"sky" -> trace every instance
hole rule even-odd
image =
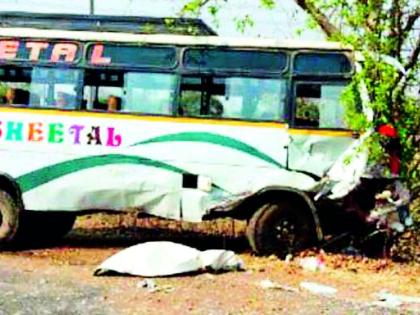
[[[321,32],[312,30],[306,30],[299,34],[297,32],[305,27],[306,15],[295,5],[293,0],[279,0],[275,9],[271,10],[267,10],[260,7],[259,0],[230,0],[223,7],[219,13],[218,18],[218,25],[214,24],[212,17],[204,10],[200,17],[216,31],[219,35],[228,36],[265,37],[283,39],[294,39],[323,40],[324,38]],[[155,16],[175,16],[180,10],[186,0],[95,0],[95,14],[114,15]],[[89,14],[89,0],[0,0],[0,11],[19,11],[61,13]],[[255,24],[243,34],[237,30],[234,19],[243,17],[248,14],[251,15]]]

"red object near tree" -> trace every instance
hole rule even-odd
[[[394,138],[398,136],[396,128],[390,124],[385,124],[378,127],[378,133],[384,136],[389,137],[390,137]]]
[[[400,151],[397,149],[392,145],[387,147],[387,149],[389,156],[389,167],[391,174],[395,175],[399,174],[401,167]],[[378,127],[378,133],[386,137],[392,138],[394,139],[398,137],[398,134],[396,128],[390,124],[383,124]],[[392,141],[390,142],[394,141],[396,140],[390,140]]]
[[[391,154],[389,157],[389,165],[390,171],[392,175],[398,175],[400,171],[401,166],[401,162],[400,157],[395,154]]]

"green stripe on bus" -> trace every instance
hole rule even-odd
[[[136,156],[113,154],[108,155],[92,156],[62,162],[39,169],[23,175],[17,178],[17,182],[22,192],[23,193],[29,191],[42,185],[66,175],[90,168],[114,164],[127,164],[142,165],[154,167],[181,174],[190,174],[190,172],[163,162],[142,157]],[[212,187],[230,194],[230,193],[216,184],[212,184]]]
[[[192,142],[199,142],[210,143],[226,147],[248,154],[265,161],[276,166],[280,168],[285,168],[281,164],[266,154],[251,146],[243,142],[236,139],[230,137],[212,133],[204,132],[184,132],[182,133],[170,134],[156,137],[132,144],[135,146],[153,143],[166,142],[175,142],[179,141]]]
[[[116,164],[127,164],[144,165],[154,167],[181,174],[188,173],[182,169],[176,167],[162,162],[141,157],[136,156],[113,154],[108,155],[92,156],[71,160],[44,167],[21,176],[17,178],[17,182],[19,185],[22,192],[26,192],[63,176],[83,170],[95,167]]]

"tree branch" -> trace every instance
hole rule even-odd
[[[404,58],[401,54],[404,43],[409,36],[412,31],[417,20],[420,16],[420,8],[417,9],[411,14],[406,17],[406,21],[407,21],[405,25],[402,21],[402,12],[400,7],[400,11],[398,13],[399,20],[396,26],[397,32],[396,36],[397,38],[397,45],[395,48],[395,52],[399,54],[398,58],[400,62]],[[391,36],[395,36],[392,33]]]
[[[408,60],[404,66],[404,67],[406,71],[406,76],[410,75],[408,72],[417,65],[419,59],[420,51],[420,38],[418,38],[415,46]],[[404,76],[404,74],[400,72],[399,72],[398,76],[394,84],[393,93],[396,96],[392,98],[394,99],[398,99],[404,92],[408,84],[409,79],[407,77],[400,88],[396,89],[395,89],[400,83]]]
[[[420,36],[417,40],[416,44],[408,60],[404,66],[404,67],[407,72],[411,70],[413,67],[417,65],[419,59],[420,51]]]
[[[420,8],[417,8],[412,14],[407,17],[407,22],[404,28],[403,29],[403,34],[406,33],[410,32],[413,28],[417,20],[420,16]]]
[[[401,63],[401,49],[404,40],[402,36],[403,31],[402,28],[402,10],[400,4],[400,0],[393,0],[389,13],[390,24],[389,29],[390,32],[389,37],[389,47],[386,53],[393,57],[397,58]]]
[[[329,21],[328,17],[312,4],[310,0],[295,0],[295,3],[310,15],[317,23],[325,33],[328,37],[333,37],[338,35],[341,33],[338,28]]]

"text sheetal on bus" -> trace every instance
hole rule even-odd
[[[0,60],[11,60],[16,59],[21,60],[36,61],[59,62],[73,63],[81,56],[81,48],[77,43],[61,42],[30,41],[4,40],[0,40]],[[107,64],[111,63],[111,57],[103,56],[104,50],[104,46],[101,44],[94,44],[88,61],[92,64]]]

